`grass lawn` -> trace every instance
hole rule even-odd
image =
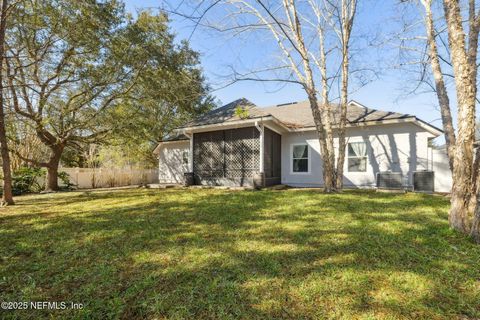
[[[0,301],[70,301],[85,304],[82,310],[0,311],[0,318],[165,319],[299,319],[353,319],[480,319],[480,248],[465,237],[449,229],[447,220],[448,200],[442,197],[418,194],[382,194],[366,191],[349,191],[340,195],[326,195],[314,190],[256,191],[148,189],[66,193],[17,197],[17,206],[0,209]]]

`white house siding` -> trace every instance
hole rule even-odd
[[[167,142],[161,145],[159,149],[159,183],[165,183],[180,184],[184,182],[184,173],[188,171],[188,163],[184,163],[183,157],[185,152],[189,153],[189,141],[185,140],[186,141]]]
[[[376,183],[376,173],[382,171],[402,172],[408,184],[412,185],[412,173],[416,170],[428,170],[428,138],[433,136],[418,126],[412,123],[403,123],[351,128],[346,129],[348,142],[366,142],[367,148],[367,172],[348,172],[348,160],[345,161],[344,182],[345,186],[364,187],[373,187]],[[317,134],[314,130],[294,133],[284,134],[282,138],[282,183],[293,186],[321,186],[323,182],[319,143]],[[310,173],[292,173],[291,144],[306,142],[309,146],[310,156]],[[338,150],[338,139],[335,139],[335,144]]]
[[[439,150],[434,149],[432,152],[432,165],[434,173],[434,181],[435,191],[440,192],[450,192],[452,185],[452,175],[449,166],[449,162],[447,154],[445,149]]]

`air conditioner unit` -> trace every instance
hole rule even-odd
[[[434,172],[432,171],[417,171],[413,172],[413,183],[414,191],[427,192],[434,192]]]
[[[376,176],[376,184],[377,188],[384,189],[402,189],[403,187],[403,177],[402,173],[398,172],[378,172]]]

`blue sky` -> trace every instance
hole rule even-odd
[[[405,95],[406,88],[410,87],[412,83],[404,73],[391,67],[396,64],[396,54],[394,49],[380,46],[374,47],[364,47],[360,54],[360,58],[375,65],[380,73],[378,79],[350,94],[351,98],[369,107],[389,111],[412,114],[434,125],[441,127],[440,115],[437,106],[436,97],[432,94],[425,94]],[[191,37],[190,44],[193,49],[201,53],[201,63],[209,82],[215,87],[224,82],[222,76],[229,73],[228,66],[232,64],[248,66],[253,66],[267,58],[268,50],[265,44],[254,38],[245,39],[241,41],[225,39],[222,35],[199,29]],[[277,85],[266,85],[256,82],[240,82],[228,87],[215,91],[214,95],[224,104],[241,97],[245,97],[260,106],[265,106],[289,102],[305,100],[306,96],[301,87],[294,85],[281,86]],[[376,34],[382,36],[393,32],[391,20],[398,16],[398,7],[394,1],[382,1],[366,0],[361,2],[356,22],[358,34]],[[177,34],[178,40],[188,38],[192,32],[191,23],[177,17],[171,17],[173,20],[171,26],[172,31]],[[126,0],[126,9],[133,13],[142,8],[155,8],[162,6],[162,0],[146,0],[142,1]]]

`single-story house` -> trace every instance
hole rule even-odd
[[[291,103],[261,108],[245,99],[240,99],[216,109],[178,128],[158,145],[154,152],[159,156],[159,183],[184,183],[186,178],[192,183],[202,185],[247,186],[266,186],[281,184],[298,187],[319,187],[323,186],[322,165],[318,136],[308,101]],[[429,188],[433,188],[435,163],[429,141],[443,134],[442,130],[412,115],[377,110],[365,106],[352,100],[348,105],[347,114],[348,121],[346,130],[347,142],[347,150],[344,171],[344,186],[349,187],[373,187],[377,186],[411,188],[426,179]],[[442,183],[443,192],[450,188],[448,181]],[[334,115],[339,115],[339,106],[334,104]],[[338,138],[334,140],[338,147]],[[441,165],[445,165],[443,158]]]

